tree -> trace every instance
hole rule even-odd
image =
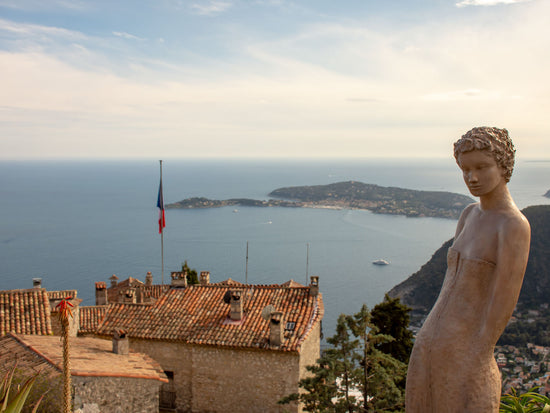
[[[332,346],[324,352],[316,364],[305,367],[312,374],[300,381],[299,386],[305,391],[299,394],[295,393],[280,400],[278,404],[286,404],[297,400],[302,403],[304,411],[313,412],[336,412],[340,413],[353,412],[357,400],[350,394],[352,390],[352,377],[354,365],[353,354],[358,344],[357,340],[351,340],[346,321],[345,315],[341,315],[337,322],[335,335],[327,340]]]
[[[182,265],[182,272],[186,273],[187,275],[187,283],[188,285],[199,284],[198,275],[196,270],[195,269],[191,269],[188,265],[187,261],[186,259]]]
[[[396,359],[390,354],[384,352],[379,349],[381,345],[396,341],[392,336],[380,333],[377,326],[372,321],[372,314],[364,304],[359,312],[352,316],[346,317],[348,327],[354,336],[358,338],[360,351],[355,354],[356,366],[354,377],[354,384],[361,392],[363,401],[358,405],[358,411],[365,412],[398,411],[402,411],[404,404],[404,389],[400,388],[398,384],[406,375],[406,364]]]
[[[410,317],[409,315],[411,308],[401,303],[400,298],[391,298],[386,294],[383,302],[376,305],[371,312],[372,318],[372,322],[378,329],[379,333],[393,337],[394,340],[377,344],[376,348],[382,352],[390,355],[394,358],[406,364],[408,364],[413,345],[413,334],[409,327]],[[406,375],[404,375],[401,381],[395,381],[399,388],[404,392],[406,383]]]
[[[293,394],[282,399],[279,403],[284,404],[294,401],[301,402],[305,411],[316,412],[383,412],[402,412],[404,404],[404,390],[397,385],[406,376],[406,364],[379,349],[379,345],[394,340],[390,335],[380,333],[372,321],[372,314],[364,304],[359,312],[351,316],[341,315],[338,319],[335,335],[326,340],[332,346],[325,351],[315,365],[306,367],[313,375],[300,381],[299,385],[303,392]]]
[[[378,328],[379,333],[391,336],[393,340],[389,342],[380,343],[376,347],[383,352],[391,355],[396,359],[404,363],[408,363],[413,345],[413,334],[409,328],[410,317],[409,315],[411,308],[401,303],[400,298],[391,298],[386,294],[383,302],[376,305],[371,312],[372,320],[372,324]]]

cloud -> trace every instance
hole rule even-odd
[[[41,10],[46,10],[50,12],[54,9],[63,9],[77,11],[82,11],[87,10],[90,8],[86,1],[80,0],[50,0],[46,1],[40,0],[0,0],[0,7],[3,7],[16,10],[31,11],[35,12]]]
[[[208,16],[222,13],[231,7],[233,3],[221,1],[210,1],[204,4],[195,3],[191,5],[191,9],[200,15],[206,15]]]
[[[504,125],[520,135],[534,124],[539,135],[550,131],[545,121],[550,105],[546,68],[550,66],[548,6],[534,1],[525,7],[496,8],[490,16],[484,13],[465,16],[461,12],[438,19],[428,19],[416,25],[366,24],[360,20],[302,23],[275,35],[242,25],[214,24],[205,31],[213,34],[207,47],[189,51],[168,49],[176,37],[169,37],[162,54],[152,54],[147,44],[122,41],[139,37],[125,32],[106,33],[103,38],[54,27],[16,23],[0,19],[0,46],[8,40],[17,47],[0,50],[0,123],[5,126],[0,141],[0,157],[18,154],[28,156],[85,154],[89,156],[163,156],[164,149],[174,156],[262,156],[383,155],[391,146],[404,155],[426,147],[447,152],[444,136],[454,136],[476,124]],[[210,3],[212,14],[223,11],[219,3]]]
[[[119,37],[130,40],[137,40],[141,41],[146,39],[144,39],[139,37],[128,33],[127,32],[123,32],[113,31],[112,34],[118,37]]]
[[[3,32],[22,37],[29,38],[35,38],[39,39],[43,36],[51,36],[60,37],[72,40],[81,40],[86,38],[86,36],[79,32],[56,27],[25,23],[20,23],[7,20],[0,18],[0,33]]]
[[[473,88],[463,90],[435,93],[429,94],[422,96],[423,100],[432,101],[448,102],[452,101],[472,99],[479,100],[481,99],[486,100],[494,100],[498,99],[502,96],[499,92],[491,91],[486,91]]]
[[[478,6],[494,6],[502,4],[511,4],[522,3],[532,1],[530,0],[464,0],[455,4],[457,7]]]

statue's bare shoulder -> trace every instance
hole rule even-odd
[[[499,246],[507,250],[502,252],[513,253],[516,255],[520,254],[525,251],[528,253],[529,249],[531,231],[529,222],[519,209],[515,208],[510,208],[504,213],[503,213],[498,226]]]

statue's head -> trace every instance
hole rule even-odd
[[[458,164],[458,156],[462,153],[477,150],[487,151],[491,153],[499,167],[503,168],[505,181],[509,182],[512,175],[514,164],[515,149],[506,129],[500,129],[493,127],[477,127],[472,129],[462,136],[459,140],[454,143],[454,156]]]

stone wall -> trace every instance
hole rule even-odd
[[[300,356],[296,353],[266,350],[233,349],[210,346],[198,346],[158,341],[130,339],[131,350],[147,354],[156,360],[164,370],[173,372],[174,376],[173,388],[176,393],[177,412],[209,413],[213,412],[252,413],[264,413],[297,412],[298,408],[292,405],[280,406],[276,402],[284,396],[298,391],[298,384],[300,372]],[[312,349],[308,352],[315,353]]]
[[[220,349],[216,347],[198,346],[193,348],[193,374],[192,381],[193,403],[193,412],[202,413],[211,412],[274,413],[283,412],[282,406],[278,405],[277,401],[284,396],[297,391],[297,386],[299,375],[299,357],[297,353],[263,350]],[[288,406],[285,410],[292,411],[297,410]]]
[[[133,378],[107,377],[94,377],[72,376],[72,382],[74,389],[74,412],[98,412],[121,413],[131,412],[134,413],[147,413],[159,411],[159,389],[161,382],[156,380]]]
[[[320,357],[321,324],[322,323],[317,323],[312,330],[302,345],[301,351],[300,364],[300,380],[310,374],[306,369],[306,366],[315,364]]]
[[[192,389],[191,385],[192,371],[192,348],[182,343],[167,342],[150,340],[142,340],[130,338],[130,346],[131,350],[147,354],[160,364],[163,370],[172,372],[174,378],[172,386],[176,394],[176,404],[178,412],[190,412],[192,405]],[[168,384],[163,387],[168,387]]]

